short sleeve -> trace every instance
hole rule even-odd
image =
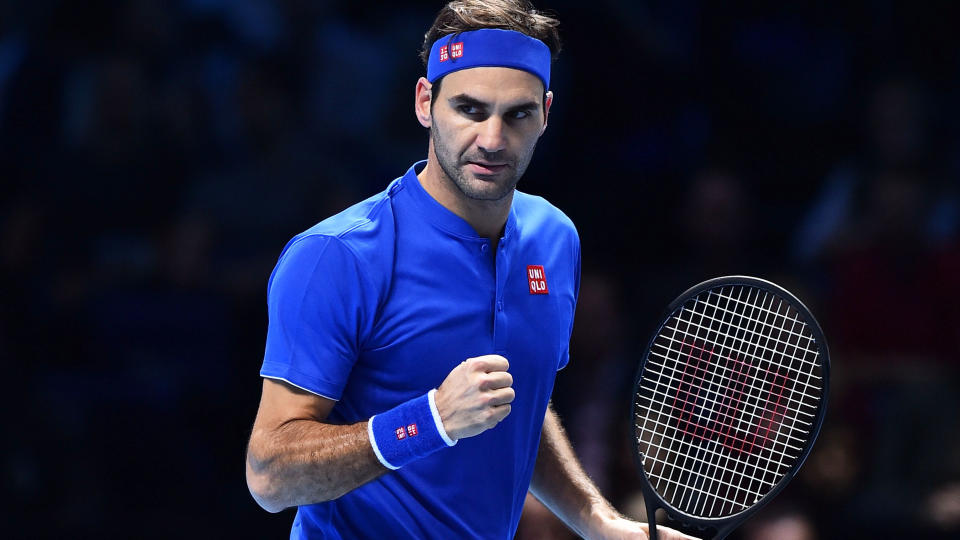
[[[581,277],[581,252],[579,238],[575,233],[574,237],[573,278],[573,304],[567,336],[566,346],[558,365],[557,371],[562,370],[569,363],[570,355],[570,343],[572,336],[574,322],[579,293]]]
[[[303,389],[330,399],[339,400],[366,334],[370,331],[377,304],[376,292],[354,253],[339,238],[323,235],[310,235],[293,239],[284,250],[270,278],[267,299],[269,319],[264,359],[260,376],[282,380]]]

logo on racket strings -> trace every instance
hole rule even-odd
[[[545,276],[544,270],[542,265],[527,265],[527,274],[530,294],[547,294],[549,293]]]
[[[740,454],[751,454],[776,443],[779,427],[786,413],[789,396],[789,378],[772,365],[765,367],[747,357],[742,358],[738,355],[723,357],[716,354],[712,346],[683,341],[681,353],[686,349],[686,359],[676,373],[677,385],[671,404],[678,429],[687,438],[718,442],[731,451]]]

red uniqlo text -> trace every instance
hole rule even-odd
[[[548,294],[548,289],[543,266],[541,265],[529,265],[527,268],[528,281],[530,294]]]
[[[450,45],[449,50],[447,45],[442,46],[439,50],[439,61],[442,62],[447,61],[449,57],[455,58],[459,58],[463,56],[463,42],[458,42]]]

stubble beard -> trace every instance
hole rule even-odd
[[[486,180],[469,177],[464,169],[469,161],[480,160],[499,161],[495,154],[482,153],[471,156],[457,156],[444,142],[435,129],[431,127],[430,134],[433,141],[435,155],[440,166],[444,173],[463,195],[470,199],[480,201],[501,201],[515,190],[517,184],[528,166],[533,153],[533,148],[528,152],[520,156],[516,161],[508,160],[507,174],[512,171],[512,175],[505,174],[502,178]]]

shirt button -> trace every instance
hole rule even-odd
[[[486,253],[487,252],[489,248],[487,244],[485,243],[483,244],[482,244],[480,249],[482,253]]]

